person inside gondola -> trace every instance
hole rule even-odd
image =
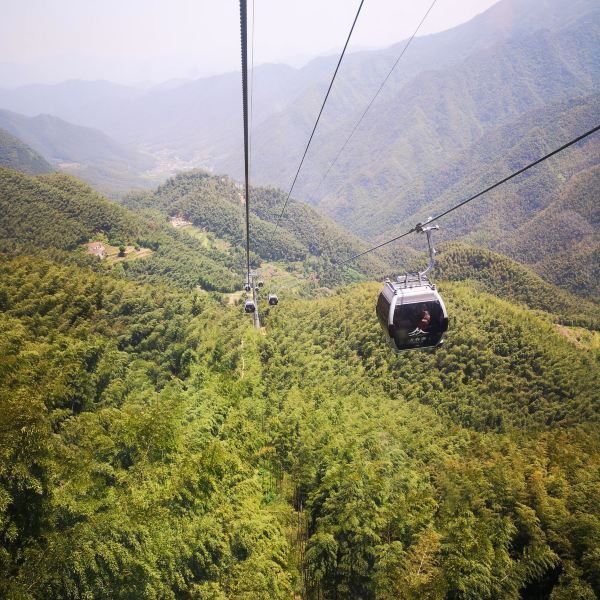
[[[420,329],[421,331],[426,332],[431,324],[431,316],[429,311],[424,309],[425,310],[419,311],[420,315],[418,316],[418,320],[416,324],[416,328]]]

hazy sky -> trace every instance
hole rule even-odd
[[[0,0],[0,85],[9,86],[32,82],[55,82],[70,78],[105,79],[126,83],[198,77],[239,69],[239,8],[237,0]],[[299,65],[315,55],[340,51],[358,4],[358,0],[254,0],[256,20],[255,33],[255,63],[282,62]],[[432,0],[366,0],[353,37],[353,49],[387,46],[401,40],[411,34]],[[465,21],[493,4],[498,0],[438,0],[421,32],[425,34],[443,30]],[[248,0],[249,14],[252,10],[252,0]]]

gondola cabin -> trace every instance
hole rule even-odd
[[[398,352],[413,350],[434,349],[442,343],[444,334],[448,327],[448,315],[443,301],[435,286],[424,275],[416,273],[403,276],[398,278],[397,282],[386,280],[379,296],[376,308],[377,315],[383,330],[392,346]]]
[[[245,303],[244,309],[245,313],[249,313],[250,314],[255,312],[256,308],[255,304],[253,300],[247,300]]]
[[[268,299],[268,301],[269,305],[274,306],[278,304],[278,296],[275,294],[269,294]]]

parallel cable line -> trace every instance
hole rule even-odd
[[[241,42],[242,82],[243,129],[244,139],[244,163],[245,185],[246,247],[247,284],[251,279],[250,262],[250,229],[249,186],[249,147],[248,124],[248,94],[247,59],[247,4],[246,0],[240,0],[240,20]]]
[[[387,82],[410,45],[418,33],[437,1],[433,1],[419,23],[412,35],[407,41],[399,55],[374,95],[358,120],[353,127],[350,133],[339,150],[316,188],[314,194],[318,191],[323,183],[327,178],[330,172],[336,163],[373,104],[385,86]]]
[[[600,124],[577,137],[564,144],[560,147],[545,155],[481,191],[462,201],[432,218],[427,221],[427,224],[433,223],[459,208],[491,191],[550,158],[597,132],[600,128]],[[418,231],[424,225],[420,223],[409,230],[400,235],[381,243],[351,257],[337,264],[342,266],[376,250]]]
[[[249,107],[250,111],[249,118],[249,160],[250,166],[249,165],[250,178],[252,175],[252,163],[253,155],[252,157],[253,143],[253,106],[254,102],[253,100],[254,78],[254,51],[255,29],[255,0],[252,0],[252,15],[251,38],[251,57],[250,80],[250,100]]]
[[[304,152],[296,173],[280,214],[277,219],[276,225],[279,225],[289,201],[292,192],[297,180],[320,119],[334,83],[335,79],[344,56],[364,2],[364,0],[361,0],[345,43],[329,85],[328,89],[322,104]]]

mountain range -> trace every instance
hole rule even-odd
[[[319,194],[315,179],[403,46],[349,55],[297,190],[280,219],[288,184],[333,66],[332,58],[319,59],[300,69],[270,65],[256,70],[253,122],[253,175],[248,201],[239,182],[239,75],[229,75],[143,90],[98,81],[36,86],[0,92],[0,174],[0,597],[14,600],[173,598],[264,600],[475,600],[592,600],[600,596],[600,462],[599,141],[592,136],[438,222],[435,284],[448,309],[449,329],[436,351],[395,354],[384,341],[375,310],[382,276],[418,269],[424,260],[425,235],[409,237],[348,263],[347,258],[478,191],[596,124],[599,116],[596,7],[590,0],[504,0],[467,25],[417,40]],[[261,330],[244,310],[245,209],[249,207],[250,267],[265,286],[258,289]],[[275,307],[265,301],[271,291],[280,297]]]
[[[40,114],[34,117],[29,117],[6,110],[0,110],[0,126],[36,151],[57,168],[84,178],[100,188],[113,193],[123,193],[134,187],[149,187],[155,181],[143,175],[154,167],[155,162],[153,158],[114,140],[104,133],[96,129],[75,125],[58,117],[47,114]]]
[[[352,127],[403,48],[405,41],[386,49],[347,54],[294,191],[295,198],[305,200],[352,233],[371,243],[385,240],[488,185],[597,124],[600,118],[598,87],[600,67],[596,50],[600,24],[600,11],[594,0],[503,0],[469,22],[446,32],[415,38],[346,149],[320,186],[321,179]],[[30,86],[0,91],[0,106],[28,115],[30,119],[1,111],[0,124],[49,160],[117,196],[131,187],[147,187],[173,171],[199,166],[240,179],[242,174],[239,74],[232,73],[193,81],[176,82],[148,89],[99,81]],[[594,192],[593,167],[599,162],[598,138],[591,138],[448,219],[439,239],[461,239],[501,251],[534,268],[544,278],[585,296],[598,296],[597,260],[600,252],[593,213],[579,209]],[[255,183],[285,188],[290,184],[334,66],[335,57],[322,57],[299,69],[281,65],[261,65],[253,73],[252,130],[252,178]],[[407,246],[398,247],[390,263],[406,264]],[[264,221],[274,221],[283,200],[262,216]],[[539,255],[524,251],[531,236],[536,238]],[[64,148],[68,139],[77,140],[73,147]],[[559,239],[561,252],[553,254]]]

